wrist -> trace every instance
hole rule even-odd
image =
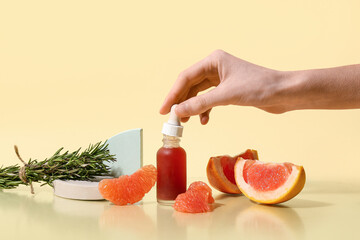
[[[316,109],[327,108],[329,100],[333,97],[331,92],[326,85],[325,81],[321,76],[321,72],[318,70],[302,70],[300,71],[288,71],[284,73],[281,80],[283,87],[281,91],[282,100],[284,104],[285,111],[297,110],[304,109]]]
[[[274,97],[274,105],[279,107],[279,112],[285,112],[293,110],[302,109],[306,103],[305,101],[310,99],[304,95],[309,92],[308,90],[309,84],[307,84],[309,77],[309,73],[306,71],[277,71],[277,89],[276,93]]]
[[[281,113],[293,110],[308,109],[347,109],[360,108],[360,94],[358,90],[360,87],[360,65],[350,65],[352,66],[347,66],[325,69],[316,69],[297,71],[292,71],[276,72],[273,83],[275,83],[271,89],[271,95],[269,99],[269,105],[262,107],[261,108],[269,112],[276,113]]]

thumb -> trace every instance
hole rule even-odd
[[[175,111],[178,117],[181,118],[189,117],[194,115],[198,115],[205,112],[213,107],[221,104],[222,96],[221,92],[216,88],[204,94],[197,96],[191,98],[181,103],[176,107]]]

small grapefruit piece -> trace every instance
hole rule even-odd
[[[306,179],[305,172],[302,166],[298,166],[291,163],[266,163],[259,161],[247,160],[239,158],[235,165],[235,178],[237,185],[244,195],[255,202],[266,204],[275,204],[287,201],[294,197],[303,189]]]
[[[189,187],[188,190],[203,191],[206,193],[204,194],[208,193],[208,203],[214,203],[214,198],[212,196],[212,191],[210,187],[205,183],[201,181],[195,181],[197,182],[193,182]]]
[[[212,194],[211,188],[205,183],[200,181],[198,181],[191,184],[186,192],[178,195],[173,206],[176,211],[187,213],[200,213],[209,212],[213,210],[211,203],[215,202],[214,201]]]
[[[234,175],[234,167],[237,159],[240,157],[244,159],[249,159],[256,160],[258,159],[258,155],[256,150],[252,150],[248,149],[245,152],[234,157],[228,156],[228,155],[213,157],[210,158],[207,167],[207,174],[208,180],[211,186],[220,191],[226,193],[230,193],[237,194],[242,193],[237,186]]]
[[[102,196],[116,205],[123,205],[132,204],[137,202],[141,200],[151,189],[155,185],[157,177],[157,169],[152,165],[146,165],[135,172],[131,175],[123,175],[118,178],[110,179],[105,179],[99,182],[99,190]]]

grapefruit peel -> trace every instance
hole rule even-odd
[[[280,164],[274,163],[265,163],[260,161],[248,160],[239,157],[236,163],[234,171],[235,173],[235,178],[237,185],[241,191],[246,197],[255,202],[265,204],[275,204],[284,202],[289,200],[296,196],[303,188],[305,184],[306,178],[305,172],[303,167],[290,163],[284,163]],[[266,167],[277,166],[283,166],[289,170],[290,172],[287,178],[282,185],[277,188],[273,190],[262,190],[256,189],[247,182],[245,180],[247,173],[243,170],[248,171],[252,167],[258,165],[262,165]],[[268,182],[272,179],[266,179],[266,177],[261,181]],[[250,162],[250,166],[246,166],[247,162]]]
[[[239,157],[246,159],[250,159],[257,160],[258,158],[258,154],[256,150],[249,149],[244,152],[234,157],[227,155],[219,156],[210,158],[207,167],[207,177],[209,182],[211,186],[220,191],[224,193],[235,194],[242,194],[236,183],[229,180],[229,175],[234,174],[232,173],[225,174],[224,169],[226,172],[226,168],[231,168],[233,169],[236,162]],[[228,162],[229,166],[223,165],[222,161],[223,162]]]

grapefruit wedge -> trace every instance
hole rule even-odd
[[[234,167],[237,159],[240,157],[244,159],[250,159],[254,160],[259,158],[256,150],[251,150],[249,149],[244,152],[234,157],[227,155],[219,156],[210,158],[207,167],[207,177],[209,182],[211,186],[220,191],[226,193],[239,194],[241,192],[236,184],[234,173]]]
[[[133,204],[143,199],[146,193],[150,191],[155,184],[157,179],[157,169],[152,165],[146,165],[135,172],[131,175],[123,175],[118,178],[110,179],[105,179],[100,182],[98,187],[101,194],[104,198],[110,201],[116,205],[122,205]]]
[[[209,212],[213,210],[212,203],[214,203],[214,199],[212,196],[212,191],[210,187],[206,183],[198,181],[191,184],[186,192],[178,195],[175,200],[173,207],[176,211],[187,213],[200,213]]]
[[[294,197],[303,189],[306,180],[304,168],[291,163],[265,163],[260,161],[248,160],[239,158],[234,167],[236,184],[245,196],[256,202],[264,204],[275,204],[287,201]]]

